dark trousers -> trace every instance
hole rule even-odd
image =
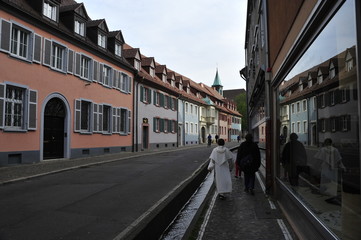
[[[255,181],[255,172],[244,172],[244,178],[245,188],[248,189],[254,189]]]

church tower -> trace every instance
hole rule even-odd
[[[216,74],[213,85],[212,84],[212,88],[216,90],[217,92],[223,96],[223,87],[220,80],[218,72],[218,67],[216,73]]]

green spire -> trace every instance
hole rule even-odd
[[[219,76],[218,71],[218,67],[217,69],[216,74],[213,85],[212,86],[212,87],[221,86],[222,86]]]

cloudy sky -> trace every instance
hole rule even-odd
[[[239,72],[244,66],[245,59],[244,46],[247,0],[241,0],[122,0],[83,0],[88,14],[91,19],[105,19],[110,31],[121,30],[126,43],[135,48],[140,48],[141,53],[148,57],[154,57],[158,63],[167,65],[168,68],[181,74],[197,82],[202,82],[210,86],[213,84],[217,66],[222,84],[225,90],[232,89],[245,88],[245,83],[240,77]]]

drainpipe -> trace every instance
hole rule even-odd
[[[143,76],[140,80],[135,83],[134,92],[135,90],[135,100],[134,98],[135,104],[135,111],[133,111],[133,117],[135,114],[135,122],[133,128],[133,136],[136,136],[135,137],[135,151],[138,152],[139,139],[138,138],[138,116],[139,118],[138,109],[139,108],[138,97],[139,97],[138,94],[139,83],[142,82],[143,82],[144,78]],[[133,152],[134,150],[134,137],[133,138]],[[134,133],[135,131],[135,135]]]

